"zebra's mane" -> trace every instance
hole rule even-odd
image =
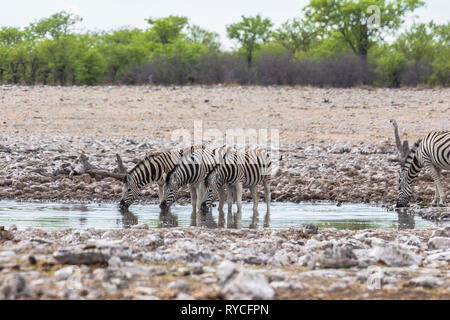
[[[162,152],[150,152],[146,154],[145,158],[137,163],[127,174],[127,176],[129,175],[139,168],[139,166],[145,162],[145,161],[150,160],[162,154]]]
[[[422,140],[421,138],[420,140],[416,141],[410,150],[410,151],[404,162],[402,170],[402,172],[404,172],[408,171],[414,159],[414,157],[420,144]]]

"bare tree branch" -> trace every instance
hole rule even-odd
[[[83,152],[77,160],[77,163],[74,168],[69,175],[71,177],[74,175],[79,175],[87,173],[94,177],[96,176],[105,177],[111,177],[121,181],[125,178],[127,171],[121,159],[120,155],[116,154],[117,167],[112,172],[105,169],[99,168],[95,166],[90,163],[88,158]]]
[[[410,150],[409,148],[409,144],[407,140],[404,140],[402,145],[402,143],[399,134],[398,126],[396,120],[391,118],[390,122],[394,127],[394,133],[396,144],[399,154],[400,160],[403,162],[406,158],[408,155]]]

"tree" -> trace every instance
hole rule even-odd
[[[176,16],[171,15],[171,16],[163,18],[157,19],[150,18],[146,20],[151,26],[151,33],[153,33],[157,41],[158,41],[165,45],[170,43],[174,41],[181,35],[181,31],[185,28],[188,23],[188,19],[186,17]]]
[[[404,21],[404,16],[408,13],[425,4],[422,0],[347,0],[311,0],[309,5],[304,8],[305,16],[310,23],[317,24],[324,34],[336,31],[340,32],[352,51],[366,60],[368,51],[377,39],[381,39],[385,33],[392,33],[398,29]],[[369,20],[372,22],[371,17],[377,18],[377,12],[381,15],[375,20],[375,25],[368,24]]]
[[[104,69],[105,65],[103,56],[102,56],[97,48],[93,48],[88,50],[81,58],[81,63],[78,70],[77,75],[77,79],[80,83],[89,85],[93,85],[97,84],[101,82],[103,78]]]
[[[31,24],[27,30],[33,35],[39,38],[43,38],[49,36],[53,38],[53,39],[57,39],[70,33],[74,25],[82,21],[81,17],[72,13],[64,11],[53,14],[49,18],[45,18]]]
[[[282,26],[276,30],[274,36],[276,40],[288,50],[293,53],[300,51],[308,52],[312,43],[317,39],[318,35],[318,31],[315,26],[310,23],[304,19],[294,18],[282,24]]]
[[[190,42],[204,45],[212,49],[218,50],[220,46],[219,38],[218,34],[214,32],[210,32],[196,25],[191,25],[186,29],[188,29],[188,33],[187,38]]]
[[[242,16],[242,21],[227,26],[227,34],[230,39],[237,40],[240,44],[245,53],[245,56],[247,61],[248,67],[250,67],[253,59],[253,55],[255,50],[259,48],[261,43],[265,43],[271,38],[272,34],[271,28],[274,24],[267,18],[262,19],[259,14],[254,17],[248,17]]]
[[[24,35],[23,30],[22,32],[19,28],[11,27],[1,27],[0,30],[0,45],[12,46],[17,44],[23,41]]]

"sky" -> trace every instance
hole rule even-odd
[[[149,25],[144,20],[149,17],[158,18],[170,15],[179,15],[188,17],[190,22],[210,31],[218,33],[225,49],[233,48],[236,43],[226,38],[226,25],[240,21],[241,15],[255,15],[259,13],[264,17],[269,17],[276,27],[291,18],[301,16],[302,8],[308,4],[310,0],[173,0],[41,0],[37,1],[29,0],[0,0],[0,26],[8,26],[25,27],[30,23],[62,10],[71,11],[83,17],[83,21],[79,26],[79,31],[93,30],[91,31],[111,30],[126,26],[145,28]],[[427,0],[426,7],[414,11],[415,18],[410,15],[407,20],[408,25],[414,19],[421,22],[435,21],[437,23],[447,23],[450,19],[450,0]]]

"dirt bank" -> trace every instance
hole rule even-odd
[[[388,119],[395,118],[399,124],[402,137],[413,142],[431,129],[448,129],[450,89],[327,89],[296,87],[51,87],[25,87],[1,86],[0,91],[0,199],[36,199],[49,200],[80,199],[94,201],[118,201],[122,184],[110,178],[98,179],[85,175],[68,177],[81,151],[88,155],[92,164],[112,170],[115,166],[115,153],[120,153],[129,169],[149,151],[173,148],[175,144],[170,138],[175,129],[186,129],[193,134],[193,120],[203,120],[202,129],[215,128],[224,132],[228,129],[279,129],[280,167],[272,182],[272,200],[279,201],[328,200],[358,202],[394,202],[397,193],[398,167],[393,131]],[[415,201],[431,201],[434,187],[428,175],[420,175]],[[156,187],[145,192],[142,201],[156,200]]]

